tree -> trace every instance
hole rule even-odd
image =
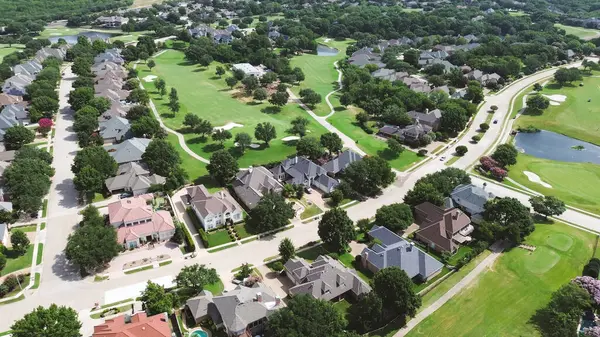
[[[310,89],[301,89],[299,93],[301,97],[302,102],[307,105],[314,108],[315,104],[321,103],[322,99],[321,95],[315,92],[314,90]]]
[[[59,306],[53,304],[46,308],[39,306],[31,312],[27,314],[21,319],[14,322],[10,329],[13,337],[29,337],[33,336],[40,337],[53,337],[57,336],[66,337],[81,337],[80,329],[82,325],[78,318],[77,312],[71,308],[63,306]]]
[[[195,264],[194,265],[183,267],[175,279],[177,286],[188,293],[193,297],[203,291],[206,286],[212,284],[219,282],[220,280],[216,271],[214,268],[207,268],[205,265]]]
[[[400,155],[404,150],[404,147],[397,140],[393,138],[389,138],[387,141],[387,150],[391,153],[396,157]]]
[[[470,81],[468,84],[466,92],[465,99],[471,101],[476,104],[481,103],[484,99],[483,88],[482,88],[480,83],[476,81]]]
[[[0,272],[5,268],[7,260],[5,255],[0,252]]]
[[[419,67],[418,62],[418,61],[420,57],[420,51],[417,49],[410,49],[403,54],[404,58],[404,62],[406,62],[410,64],[414,67]]]
[[[258,89],[254,90],[253,97],[254,100],[258,101],[262,101],[266,99],[267,99],[268,95],[266,90],[263,88],[256,88]]]
[[[117,234],[115,229],[111,226],[104,225],[104,220],[102,217],[98,219],[89,219],[83,222],[73,233],[69,235],[65,250],[66,258],[72,263],[78,266],[82,276],[95,272],[103,267],[119,254],[123,244],[117,241]]]
[[[413,188],[414,189],[409,190],[403,199],[405,203],[414,207],[415,206],[427,201],[439,206],[442,206],[444,197],[431,183],[423,182],[417,182]]]
[[[12,232],[10,236],[11,242],[12,247],[14,251],[21,255],[25,254],[30,243],[29,239],[23,231],[17,229],[13,231]]]
[[[282,263],[286,263],[288,260],[296,255],[296,250],[293,243],[290,239],[286,237],[280,243],[278,248]]]
[[[151,70],[156,66],[156,62],[152,59],[150,59],[147,63],[148,68]]]
[[[529,209],[518,200],[514,198],[498,198],[493,200],[489,200],[485,205],[484,220],[498,224],[498,232],[495,233],[495,239],[504,239],[516,244],[521,243],[526,236],[533,232],[534,226],[532,218]]]
[[[592,308],[592,301],[588,292],[579,285],[573,282],[568,282],[552,294],[550,301],[544,308],[538,310],[532,318],[532,320],[538,327],[543,337],[555,337],[576,336],[577,326],[583,313]]]
[[[220,78],[226,73],[225,68],[222,67],[222,66],[218,66],[217,65],[215,74]]]
[[[136,88],[130,92],[127,98],[126,97],[127,102],[134,103],[138,103],[143,105],[147,105],[149,103],[150,99],[148,94],[145,90],[140,88]]]
[[[288,132],[299,135],[301,138],[305,136],[307,132],[307,127],[309,123],[308,119],[305,118],[301,116],[299,116],[290,122],[292,126]]]
[[[504,167],[516,164],[517,160],[518,150],[511,144],[500,144],[491,156],[495,160],[503,167]]]
[[[581,80],[582,76],[580,70],[576,68],[559,68],[554,74],[555,79],[560,85],[564,85],[566,83],[570,83],[577,80]]]
[[[359,161],[356,161],[350,164],[344,171],[344,181],[355,191],[360,194],[368,196],[374,196],[380,193],[381,189],[386,187],[392,183],[395,179],[395,175],[392,170],[388,162],[382,158],[374,156],[368,156]]]
[[[549,99],[544,96],[537,94],[533,95],[529,95],[527,99],[526,105],[526,109],[529,114],[540,114],[546,109],[549,107],[550,103]]]
[[[276,81],[277,79],[277,74],[274,72],[267,72],[267,73],[263,75],[260,79],[260,81],[261,85],[266,86]]]
[[[47,118],[41,118],[38,122],[38,127],[37,131],[45,137],[50,131],[53,125],[53,123],[51,119]]]
[[[484,132],[488,130],[490,126],[488,126],[490,125],[486,123],[482,123],[479,125],[479,129]]]
[[[248,94],[253,93],[251,92],[259,87],[259,83],[257,78],[253,76],[247,76],[240,82],[244,85],[246,93]]]
[[[239,168],[238,164],[234,157],[226,150],[220,150],[215,152],[211,155],[210,162],[207,166],[207,170],[212,177],[223,186],[230,182],[238,172]]]
[[[234,141],[241,150],[243,154],[247,148],[248,147],[253,144],[252,143],[252,138],[249,134],[244,132],[239,132],[241,133],[236,134]]]
[[[421,299],[419,295],[415,293],[413,283],[404,270],[394,266],[382,269],[375,273],[372,283],[373,290],[381,299],[384,308],[393,312],[395,315],[400,316],[404,319],[408,316],[413,318],[421,304]]]
[[[145,304],[146,312],[149,316],[158,314],[163,313],[170,313],[172,309],[174,303],[173,298],[171,294],[166,292],[163,286],[152,282],[148,281],[146,288],[142,293],[141,297],[141,301]]]
[[[376,221],[378,225],[383,226],[389,229],[394,232],[404,230],[414,222],[414,220],[410,206],[400,203],[396,203],[392,204],[383,206],[377,210],[375,222]]]
[[[338,153],[342,150],[343,146],[343,143],[341,139],[336,133],[330,132],[322,135],[321,134],[320,140],[320,144],[329,151],[330,156],[334,153]]]
[[[195,127],[194,132],[194,133],[199,134],[204,138],[207,134],[211,133],[213,130],[212,124],[207,120],[201,120],[199,124]]]
[[[349,318],[350,326],[361,333],[365,333],[379,328],[383,319],[383,314],[384,310],[381,298],[373,291],[369,292],[369,293],[360,295],[357,302],[350,307],[349,314]]]
[[[192,113],[187,113],[184,118],[183,125],[187,126],[188,127],[192,130],[193,130],[201,123],[202,119],[197,115]]]
[[[556,216],[560,215],[566,211],[566,207],[564,202],[557,198],[553,196],[531,196],[529,201],[533,209],[536,213],[544,215],[547,219],[548,216]]]
[[[296,67],[292,69],[292,74],[295,80],[295,81],[300,82],[304,80],[305,79],[305,75],[303,71],[300,67]]]
[[[364,127],[369,120],[370,118],[368,114],[366,112],[362,111],[358,113],[355,118],[359,124],[360,125]]]
[[[217,129],[211,136],[213,140],[219,142],[220,145],[222,146],[225,141],[232,138],[232,134],[231,133],[229,130],[221,129]]]
[[[88,194],[102,190],[104,183],[104,179],[101,173],[94,168],[89,166],[86,166],[74,177],[73,182],[76,189],[81,192],[88,193]]]
[[[15,125],[5,130],[4,142],[8,150],[16,150],[20,149],[24,145],[30,143],[35,139],[35,134],[24,126],[20,125]]]
[[[278,107],[284,106],[287,102],[289,98],[289,94],[286,92],[277,92],[273,94],[272,94],[270,100],[269,98],[269,103]]]
[[[234,89],[232,88],[235,87],[239,80],[234,77],[229,77],[225,79],[226,83],[230,88],[230,89]]]
[[[269,142],[277,137],[276,130],[274,126],[270,123],[268,122],[258,123],[255,129],[255,138],[262,141],[266,144],[267,148],[269,146]]]
[[[135,120],[143,116],[147,116],[150,114],[150,110],[148,107],[141,105],[135,105],[132,107],[127,111],[126,118],[130,120]]]
[[[181,159],[178,152],[175,150],[174,146],[164,139],[154,139],[149,143],[141,159],[146,163],[151,172],[164,177],[170,176],[174,169],[178,167],[181,163]]]
[[[161,96],[161,99],[166,93],[166,83],[164,79],[160,78],[156,78],[154,81],[154,85],[157,90]]]
[[[444,112],[441,118],[441,128],[451,134],[456,134],[464,129],[468,121],[468,116],[464,113],[464,109],[460,108],[453,103],[451,104],[446,104]]]
[[[289,219],[294,217],[295,213],[291,204],[287,203],[283,196],[275,193],[268,193],[262,198],[254,208],[249,211],[247,220],[246,222],[249,229],[255,233],[259,233],[283,227],[289,223]]]
[[[160,135],[163,131],[162,127],[161,127],[159,122],[154,118],[150,116],[143,116],[136,120],[131,124],[131,130],[134,136],[139,137],[154,137]]]
[[[72,172],[76,175],[86,166],[91,167],[101,173],[103,179],[106,179],[112,176],[116,175],[118,165],[112,156],[100,146],[89,147],[84,148],[77,152],[71,168]]]
[[[334,307],[331,302],[315,299],[308,295],[299,295],[292,297],[287,306],[275,311],[269,318],[269,323],[265,332],[266,337],[294,336],[313,337],[320,337],[324,336],[333,337],[339,337],[346,336],[344,330],[347,323],[340,311]]]
[[[298,141],[296,146],[297,154],[301,156],[305,156],[311,158],[309,159],[315,160],[323,156],[324,151],[320,143],[316,138],[312,137],[305,137]]]
[[[356,236],[354,229],[354,223],[348,216],[345,210],[338,208],[334,208],[324,213],[318,225],[318,233],[323,242],[333,249],[338,252],[343,252],[347,249],[348,245]]]
[[[460,146],[457,146],[455,151],[458,156],[463,156],[468,152],[468,148],[467,147],[463,145],[458,145]]]
[[[169,99],[169,101],[168,105],[170,109],[174,114],[178,112],[179,111],[181,107],[178,99],[175,95],[175,97],[171,96]]]
[[[58,100],[49,97],[43,96],[35,97],[31,102],[31,108],[44,113],[44,116],[49,117],[56,113],[59,109],[59,105]]]
[[[534,91],[537,91],[538,92],[543,90],[543,86],[539,83],[535,83],[533,87]]]

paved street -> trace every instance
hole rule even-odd
[[[60,86],[60,101],[61,109],[58,117],[54,153],[55,159],[53,165],[56,169],[51,192],[49,196],[47,233],[44,258],[42,282],[39,290],[21,301],[0,307],[0,332],[8,330],[13,321],[20,318],[38,305],[46,306],[52,303],[71,306],[78,311],[92,307],[95,302],[105,303],[107,295],[109,300],[117,300],[120,289],[153,279],[175,275],[185,265],[200,263],[213,267],[219,272],[228,288],[233,286],[228,280],[232,274],[231,270],[246,262],[256,265],[261,265],[264,259],[277,254],[277,247],[282,238],[290,236],[296,247],[317,239],[317,220],[304,225],[296,220],[294,228],[275,235],[215,253],[200,252],[196,258],[175,260],[172,264],[163,267],[114,278],[101,282],[93,282],[89,279],[81,280],[76,272],[66,264],[62,254],[68,235],[77,221],[77,195],[73,187],[70,167],[77,148],[76,137],[72,130],[72,111],[68,108],[67,95],[72,86],[73,77],[69,67]],[[524,88],[541,79],[551,75],[554,70],[549,70],[516,82],[499,94],[489,97],[464,138],[439,155],[449,157],[457,144],[465,144],[470,148],[467,154],[452,166],[460,168],[467,168],[487,151],[501,133],[504,119],[507,114],[511,97]],[[373,216],[378,208],[384,205],[396,202],[401,202],[403,197],[419,178],[428,173],[438,171],[446,167],[443,162],[433,158],[411,173],[402,173],[394,184],[388,187],[378,199],[371,199],[348,208],[348,214],[354,220]],[[493,104],[498,105],[499,109],[493,117],[499,119],[499,123],[491,127],[479,144],[469,144],[468,141],[478,126],[486,118],[486,110]],[[584,214],[569,210],[559,218],[600,232],[600,219]],[[488,183],[486,188],[499,196],[514,196],[526,202],[528,196],[496,184]],[[482,186],[483,180],[474,178],[474,183]],[[123,294],[124,298],[130,298],[128,294]]]

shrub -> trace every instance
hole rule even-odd
[[[329,253],[328,255],[332,258],[336,260],[339,260],[339,254],[337,253]]]
[[[428,151],[425,149],[420,149],[418,152],[418,156],[421,156],[422,157],[426,155]]]
[[[589,276],[597,279],[599,275],[600,271],[600,260],[597,258],[592,258],[584,267],[583,272],[583,276]]]
[[[356,255],[354,259],[357,264],[360,265],[362,262],[362,256],[360,255]]]
[[[479,135],[474,135],[471,139],[476,143],[480,141],[482,137]]]
[[[194,252],[196,249],[195,243],[193,238],[190,233],[187,229],[182,228],[184,235],[184,239],[186,246],[186,252],[191,253],[189,252]]]
[[[272,269],[278,272],[282,271],[284,268],[284,267],[281,261],[277,261],[273,263],[271,267]]]
[[[9,289],[9,293],[11,291],[18,286],[19,282],[17,279],[18,278],[14,275],[10,275],[4,280],[3,285],[5,286]]]
[[[462,156],[468,152],[468,148],[465,146],[463,145],[461,145],[456,147],[456,153],[460,156]]]
[[[1,284],[0,287],[0,298],[5,296],[11,291],[3,284]]]
[[[498,106],[494,105],[493,104],[490,108],[491,110],[495,112],[497,109],[498,111]]]
[[[481,123],[479,126],[480,130],[485,132],[486,131],[488,130],[490,126],[488,125],[490,124],[485,123]]]
[[[203,229],[200,229],[198,230],[199,236],[202,242],[206,249],[210,247],[208,239],[208,235],[207,234]]]

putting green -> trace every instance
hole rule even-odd
[[[535,251],[528,254],[524,258],[524,265],[526,269],[533,273],[538,274],[544,274],[554,266],[560,260],[560,256],[554,251],[546,247],[537,247]]]
[[[546,243],[551,247],[558,250],[565,252],[569,250],[573,243],[573,239],[569,236],[561,233],[556,233],[548,236]]]

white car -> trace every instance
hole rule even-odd
[[[447,159],[445,158],[447,157],[443,156],[441,158],[440,156],[440,161],[443,161]]]

